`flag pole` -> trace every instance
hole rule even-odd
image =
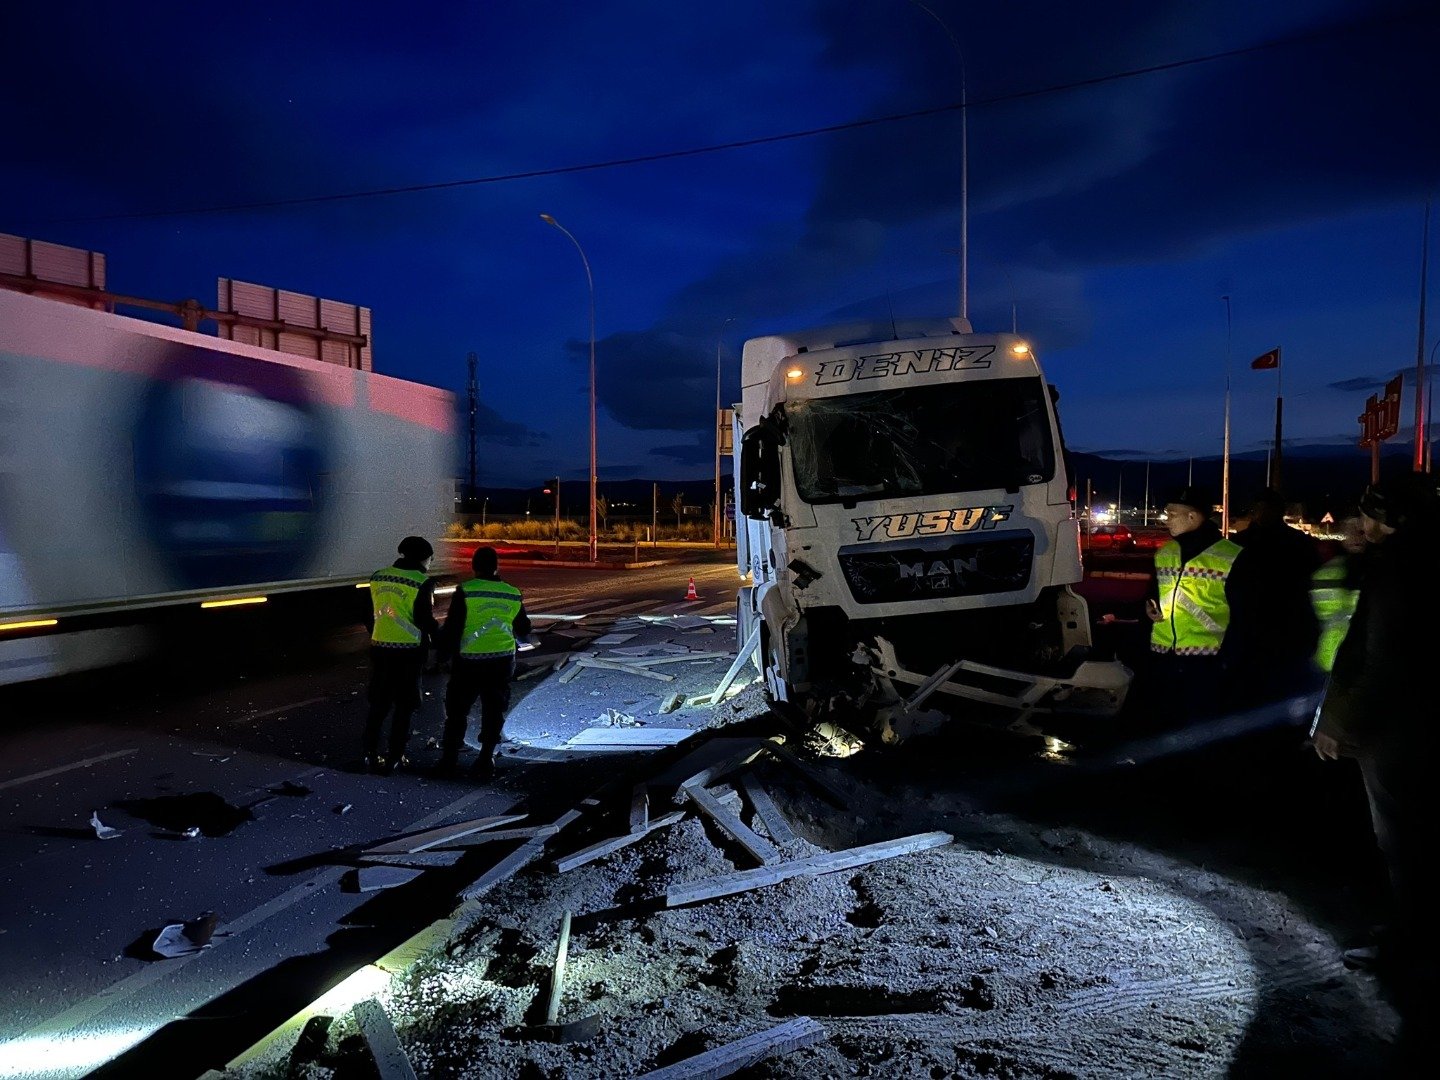
[[[1427,275],[1428,267],[1428,247],[1430,226],[1431,198],[1427,196],[1423,220],[1419,307],[1415,402],[1415,439],[1413,459],[1413,469],[1417,472],[1425,471],[1426,384],[1425,345]]]
[[[1277,389],[1273,459],[1273,471],[1267,478],[1268,486],[1277,492],[1281,490],[1282,484],[1283,407],[1283,350],[1277,346],[1276,353]]]
[[[1226,295],[1221,298],[1225,302],[1227,327],[1225,361],[1224,427],[1223,431],[1221,527],[1222,535],[1229,536],[1230,476],[1231,385],[1231,358],[1232,324],[1230,296]]]

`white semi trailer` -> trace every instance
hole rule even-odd
[[[1082,578],[1079,531],[1054,401],[1031,347],[1015,334],[974,334],[967,321],[955,319],[851,325],[752,339],[743,346],[742,400],[736,410],[737,499],[745,524],[738,532],[738,569],[751,582],[739,589],[738,614],[741,644],[755,639],[757,662],[772,698],[802,705],[814,716],[862,717],[892,740],[932,725],[940,716],[925,705],[936,693],[1022,715],[1061,712],[1103,717],[1119,710],[1132,675],[1119,661],[1093,656],[1087,605],[1070,587]]]
[[[438,537],[452,509],[453,399],[437,388],[0,289],[0,684],[46,677],[139,657],[164,632],[199,633],[232,610],[359,598],[356,587],[393,558],[398,539],[410,533]]]

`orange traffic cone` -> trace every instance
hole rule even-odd
[[[691,576],[688,582],[686,595],[684,599],[688,601],[699,601],[700,599],[696,590],[695,579]]]

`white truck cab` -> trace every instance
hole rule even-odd
[[[736,410],[737,503],[746,521],[738,542],[739,571],[751,577],[738,599],[741,642],[758,627],[758,661],[772,697],[822,708],[840,701],[879,708],[889,737],[901,737],[931,694],[943,693],[1024,713],[1058,711],[1110,715],[1122,705],[1131,673],[1118,662],[1093,659],[1086,603],[1068,587],[1082,578],[1079,534],[1052,390],[1028,342],[1013,334],[974,334],[965,319],[856,324],[749,340],[743,351],[742,400]]]

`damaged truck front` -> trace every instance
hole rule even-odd
[[[1087,605],[1070,587],[1082,578],[1078,529],[1054,401],[1030,346],[1014,334],[975,334],[963,319],[881,325],[852,325],[749,340],[743,354],[742,399],[736,411],[737,499],[745,524],[737,531],[739,571],[750,578],[738,601],[740,640],[756,639],[756,657],[771,697],[803,706],[812,716],[873,723],[892,741],[937,723],[936,696],[1005,715],[1065,712],[1100,717],[1119,711],[1132,675],[1120,662],[1093,656]]]

